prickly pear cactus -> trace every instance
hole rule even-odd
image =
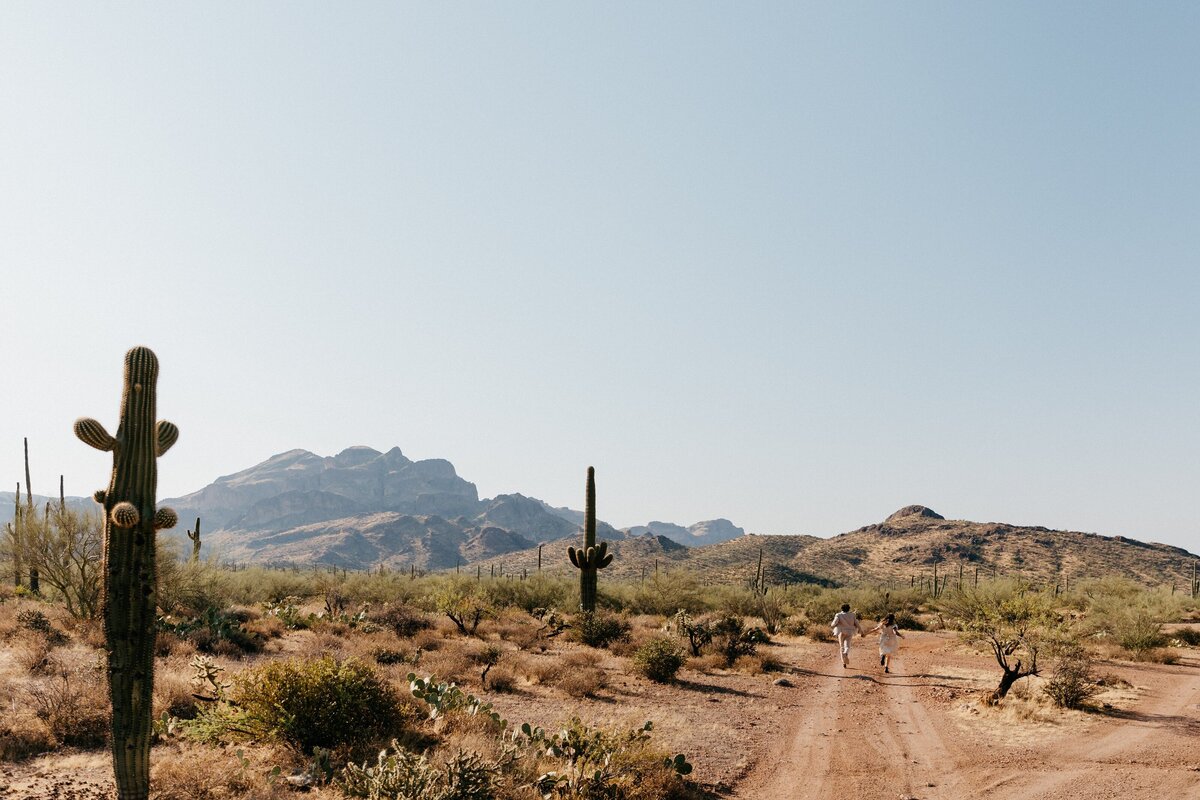
[[[587,475],[585,521],[584,532],[584,547],[577,550],[573,547],[568,547],[568,555],[572,564],[579,569],[581,574],[580,595],[580,607],[582,611],[591,612],[595,610],[597,591],[598,570],[607,567],[612,561],[613,555],[608,553],[608,543],[602,541],[597,547],[596,538],[595,486],[594,468],[589,466]]]
[[[173,423],[156,420],[157,357],[146,347],[134,347],[125,355],[123,396],[116,436],[112,436],[93,418],[79,418],[73,427],[78,439],[99,450],[113,453],[113,470],[108,489],[95,492],[94,499],[104,507],[103,565],[104,569],[103,609],[112,715],[111,745],[118,800],[147,800],[149,793],[149,763],[156,601],[156,531],[173,527],[178,518],[171,508],[155,509],[157,473],[155,461],[175,443],[179,431]]]

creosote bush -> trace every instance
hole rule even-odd
[[[364,663],[353,659],[341,661],[327,657],[312,661],[293,660],[268,663],[235,676],[232,696],[237,707],[239,724],[253,734],[282,740],[308,754],[318,747],[329,749],[370,743],[396,733],[397,729],[411,720],[391,686]]]
[[[572,623],[573,637],[581,643],[596,648],[605,648],[614,642],[628,639],[631,629],[629,622],[617,616],[600,612],[582,612],[574,616]]]
[[[417,610],[403,603],[390,603],[367,613],[367,619],[380,627],[390,630],[399,638],[411,638],[419,632],[432,628],[432,622]]]
[[[668,683],[673,682],[678,671],[685,663],[685,656],[675,640],[660,637],[651,640],[638,649],[633,656],[633,663],[638,672],[652,681],[659,683]]]

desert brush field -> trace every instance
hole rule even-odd
[[[212,562],[179,560],[169,549],[160,555],[160,597],[153,698],[152,796],[167,799],[323,797],[406,798],[741,798],[1188,797],[1200,791],[1200,650],[1194,598],[1112,578],[1079,582],[1068,593],[1008,580],[931,592],[866,585],[856,587],[713,585],[679,572],[635,582],[601,582],[596,613],[574,613],[578,583],[554,576],[496,578],[253,569],[229,571]],[[6,586],[0,594],[0,797],[102,799],[112,796],[102,629],[96,620],[69,610],[48,590],[40,597]],[[895,613],[904,640],[886,675],[871,635],[856,638],[844,669],[827,625],[842,601],[851,604],[870,628],[884,613]],[[1001,699],[995,697],[1002,674],[993,640],[1027,671]]]

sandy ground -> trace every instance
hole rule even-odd
[[[610,654],[602,658],[610,684],[593,699],[575,699],[541,686],[519,686],[516,693],[488,696],[509,720],[553,726],[576,714],[593,723],[634,726],[653,719],[655,741],[666,750],[685,753],[696,767],[694,777],[718,793],[742,800],[815,800],[829,798],[908,800],[987,798],[1062,800],[1070,798],[1200,798],[1200,651],[1183,649],[1175,666],[1103,661],[1097,671],[1128,682],[1096,699],[1109,707],[1093,712],[1063,712],[1029,699],[1015,700],[1000,710],[981,705],[979,696],[994,687],[1000,673],[989,656],[963,648],[954,634],[909,632],[890,675],[883,674],[871,639],[856,639],[850,670],[841,668],[834,645],[786,637],[768,650],[787,666],[783,674],[700,673],[685,668],[677,686],[657,686],[626,674],[627,667]],[[16,764],[0,764],[0,799],[96,800],[112,796],[107,753],[57,754]],[[1037,695],[1036,679],[1026,679],[1026,695]]]
[[[1099,697],[1112,707],[1091,713],[1043,710],[1041,717],[1024,718],[979,704],[978,691],[993,688],[999,671],[983,657],[964,650],[952,634],[909,633],[891,674],[884,675],[869,640],[858,640],[850,669],[842,670],[832,645],[791,644],[784,648],[796,685],[787,731],[759,760],[733,795],[748,800],[886,799],[1037,798],[1043,800],[1078,798],[1200,798],[1200,656],[1189,650],[1176,666],[1104,662],[1098,670],[1127,680],[1134,688]]]

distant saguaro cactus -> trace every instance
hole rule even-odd
[[[587,473],[584,537],[584,546],[578,550],[573,547],[568,547],[568,555],[572,564],[579,569],[581,574],[580,593],[580,607],[582,611],[591,612],[595,610],[597,591],[598,570],[607,567],[612,561],[613,555],[608,553],[608,543],[603,541],[597,547],[596,542],[596,509],[594,468],[589,466]]]
[[[192,542],[192,547],[191,562],[194,563],[198,562],[201,548],[201,522],[200,517],[197,517],[194,530],[187,530],[187,536]]]
[[[168,421],[156,421],[157,357],[146,347],[134,347],[125,355],[123,395],[118,429],[115,438],[96,420],[82,417],[73,424],[76,437],[98,450],[113,453],[113,468],[108,490],[97,490],[93,498],[104,507],[103,567],[104,571],[103,609],[110,695],[112,704],[111,745],[118,800],[146,800],[149,795],[149,768],[156,599],[156,531],[174,527],[178,516],[169,508],[156,509],[157,457],[162,455],[178,440],[178,428]]]

